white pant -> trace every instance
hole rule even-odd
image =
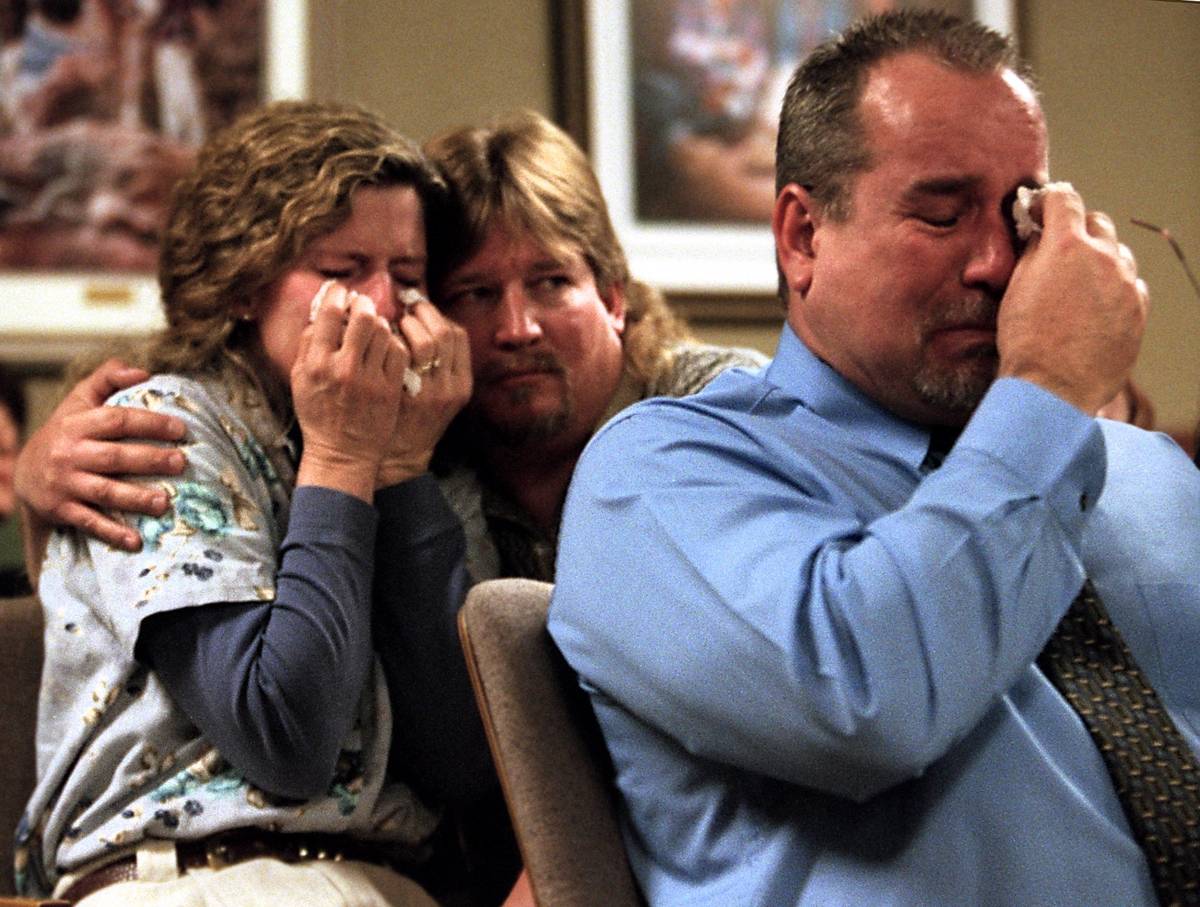
[[[318,907],[437,907],[436,903],[416,882],[384,867],[362,862],[326,860],[289,864],[270,858],[258,858],[219,869],[198,868],[176,878],[164,881],[130,881],[110,885],[77,902],[77,907],[295,907],[299,905]]]

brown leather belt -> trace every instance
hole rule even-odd
[[[204,867],[217,869],[256,858],[273,858],[289,864],[313,860],[358,861],[387,866],[407,874],[420,860],[408,860],[388,847],[340,835],[313,833],[287,834],[252,828],[240,828],[214,835],[204,839],[175,841],[177,865],[181,874],[193,869]],[[129,855],[104,865],[76,880],[60,897],[67,901],[75,902],[109,885],[137,879],[136,855]]]

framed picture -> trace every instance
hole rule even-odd
[[[573,0],[573,8],[559,14],[559,116],[589,151],[635,275],[672,293],[759,296],[775,292],[776,275],[769,223],[774,194],[774,145],[778,112],[790,73],[809,49],[865,11],[916,5],[933,5],[976,18],[1005,33],[1016,34],[1012,0]]]
[[[306,94],[306,0],[0,0],[4,44],[0,61],[0,354],[15,360],[60,359],[98,335],[123,335],[148,331],[161,321],[154,270],[171,184],[191,166],[197,147],[213,132],[266,99]]]

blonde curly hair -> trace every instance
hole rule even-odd
[[[241,316],[254,314],[269,286],[276,281],[312,240],[335,229],[349,217],[351,196],[359,186],[411,185],[421,199],[427,237],[440,235],[448,213],[445,183],[417,146],[367,110],[354,106],[332,103],[285,101],[269,104],[246,115],[205,144],[192,171],[175,186],[159,257],[159,282],[167,326],[145,346],[138,363],[155,372],[201,371],[222,368],[231,357],[253,370],[255,325]],[[435,270],[439,265],[433,248],[429,265]]]

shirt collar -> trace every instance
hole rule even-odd
[[[880,449],[919,469],[929,449],[930,435],[928,430],[898,418],[870,398],[812,352],[785,321],[775,358],[764,372],[764,379],[784,393],[796,399],[807,409],[823,419],[864,440],[864,446]]]

